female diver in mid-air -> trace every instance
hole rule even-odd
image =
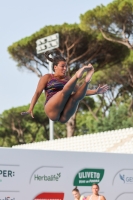
[[[101,86],[94,90],[88,90],[88,86],[94,72],[94,67],[90,64],[79,69],[72,78],[68,78],[66,75],[67,69],[67,64],[65,58],[60,55],[53,57],[55,58],[50,58],[49,56],[50,52],[46,52],[48,53],[45,53],[46,58],[52,62],[53,62],[53,68],[54,74],[47,74],[41,77],[38,84],[37,88],[33,97],[28,111],[26,112],[22,112],[21,115],[30,114],[33,119],[33,109],[37,101],[43,90],[45,90],[46,98],[45,107],[44,105],[45,112],[49,119],[53,121],[58,121],[62,123],[66,123],[75,112],[79,103],[85,96],[97,94],[101,94],[107,91],[108,90],[108,86],[107,85]],[[86,72],[87,73],[83,83],[80,87],[76,85],[77,81],[81,78],[84,72]]]

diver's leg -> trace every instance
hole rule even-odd
[[[65,107],[66,104],[71,95],[71,94],[73,91],[76,85],[77,80],[82,77],[83,73],[86,71],[90,71],[90,66],[86,66],[78,70],[75,74],[66,84],[62,90],[58,92],[54,95],[50,99],[45,106],[45,111],[47,115],[50,119],[54,121],[58,121],[60,118],[60,116]],[[85,92],[83,92],[84,94],[85,96]]]

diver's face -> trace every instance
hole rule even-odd
[[[55,65],[54,67],[55,73],[59,75],[60,76],[65,76],[67,71],[67,65],[65,61],[60,61],[57,66]]]

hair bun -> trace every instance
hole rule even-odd
[[[44,52],[46,53],[44,54],[46,59],[47,59],[52,62],[54,62],[54,59],[48,56],[52,53],[50,51],[46,51],[48,52]]]
[[[60,54],[58,53],[60,52],[58,52],[54,50],[55,51],[48,51],[44,53],[45,58],[53,63],[53,71],[55,71],[54,68],[54,66],[57,66],[60,61],[62,61],[66,62],[66,59]],[[51,57],[49,56],[51,53],[52,56]]]
[[[79,192],[78,187],[77,189],[77,185],[72,191],[74,191]]]

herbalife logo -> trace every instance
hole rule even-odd
[[[74,184],[72,185],[77,186],[90,186],[94,183],[99,183],[102,179],[104,175],[104,169],[84,169],[80,171],[76,174],[76,175],[74,179]]]
[[[4,198],[1,199],[0,197],[0,200],[11,200],[15,200],[15,198],[6,197],[3,199]]]
[[[127,183],[132,184],[133,184],[133,176],[126,176],[124,173],[123,175],[119,174],[120,179],[124,182],[122,183],[129,184]]]
[[[41,176],[37,174],[34,174],[34,180],[37,181],[59,181],[60,176],[61,178],[61,173],[58,173],[54,175],[45,175]]]

